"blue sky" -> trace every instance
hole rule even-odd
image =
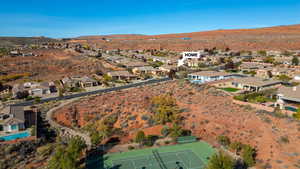
[[[155,34],[178,33],[220,29],[249,28],[273,26],[278,25],[300,24],[300,0],[84,0],[6,0],[1,2],[0,11],[0,36],[37,36],[60,37],[74,37],[84,35],[125,34],[146,34],[150,35]]]

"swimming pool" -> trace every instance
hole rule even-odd
[[[17,139],[25,138],[30,136],[30,133],[26,131],[26,132],[12,134],[10,135],[0,137],[0,140],[9,141]]]
[[[297,112],[299,110],[297,108],[290,106],[285,106],[285,110],[294,111],[292,112]]]

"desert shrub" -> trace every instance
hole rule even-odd
[[[295,113],[293,114],[293,118],[297,119],[295,120],[300,120],[300,109],[298,109],[297,113]]]
[[[242,149],[242,157],[244,161],[247,166],[247,167],[251,167],[255,165],[256,161],[255,159],[256,155],[256,150],[249,145],[244,145]]]
[[[111,126],[115,123],[117,122],[118,118],[118,114],[115,113],[110,115],[104,119],[104,123],[110,126]]]
[[[92,144],[95,145],[97,145],[101,143],[102,139],[102,138],[99,132],[94,131],[94,133],[93,131],[90,135]]]
[[[240,142],[232,142],[231,144],[230,142],[229,148],[237,153],[238,153],[242,150],[243,146],[244,145]]]
[[[222,135],[221,135],[217,137],[218,143],[221,144],[221,145],[226,147],[230,145],[230,141],[229,137]]]
[[[151,126],[155,125],[156,123],[156,121],[151,117],[150,117],[147,122],[148,125]]]
[[[145,133],[142,131],[138,131],[138,132],[135,138],[135,142],[142,144],[144,142],[146,138]]]
[[[182,129],[178,124],[174,123],[173,126],[170,131],[170,135],[174,140],[179,137],[182,136],[183,130]]]
[[[234,162],[233,158],[228,155],[227,156],[224,152],[220,152],[218,153],[213,155],[210,159],[207,166],[207,169],[233,169],[234,167]]]
[[[159,137],[156,135],[149,135],[145,138],[144,143],[144,145],[147,146],[153,146],[155,142]]]
[[[136,148],[135,147],[130,145],[128,146],[128,150],[132,150]]]
[[[50,155],[53,151],[53,147],[54,148],[52,144],[47,144],[43,146],[37,148],[37,154],[40,156],[46,156]]]
[[[169,135],[170,133],[170,128],[168,126],[164,126],[161,131],[161,134],[165,137]]]
[[[166,145],[170,144],[170,141],[166,141],[164,142]]]
[[[146,121],[150,118],[149,115],[145,115],[147,114],[143,115],[142,115],[141,119],[145,121]]]
[[[281,136],[280,138],[280,142],[283,143],[288,144],[289,143],[289,139],[288,136]]]
[[[138,115],[132,115],[128,117],[128,119],[134,121],[132,120],[136,120],[137,116]]]

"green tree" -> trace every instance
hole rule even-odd
[[[174,139],[178,138],[178,137],[182,136],[183,132],[182,128],[176,123],[174,123],[172,128],[171,129],[170,136]]]
[[[219,152],[218,154],[214,154],[210,159],[207,166],[207,169],[233,169],[234,167],[234,160],[228,155],[227,155],[223,152]]]
[[[242,157],[245,163],[248,167],[251,167],[255,165],[255,162],[256,150],[249,145],[244,145],[242,151]]]
[[[299,65],[299,60],[297,56],[294,56],[292,60],[292,65],[297,65],[295,66]]]
[[[90,134],[92,145],[96,146],[102,142],[103,138],[101,134],[97,131],[94,131],[90,133]]]
[[[143,144],[144,140],[145,142],[146,137],[144,132],[142,131],[138,131],[138,132],[135,138],[135,142],[140,143],[138,144]]]
[[[177,106],[176,101],[174,98],[169,95],[159,95],[161,96],[157,96],[153,97],[151,101],[152,105],[152,110],[154,113],[154,119],[157,123],[162,124],[166,124],[164,123],[170,122],[176,119],[179,112],[179,110]]]
[[[261,50],[257,52],[259,54],[257,55],[263,56],[267,56],[267,52],[263,50]]]
[[[290,81],[292,78],[288,77],[290,76],[284,75],[280,75],[276,78],[278,78],[278,80],[286,82]]]
[[[268,56],[264,58],[263,61],[263,62],[268,63],[274,63],[275,61],[274,57],[270,56]]]
[[[78,165],[78,160],[81,154],[86,147],[86,145],[84,141],[79,137],[78,136],[76,137],[71,138],[67,145],[60,144],[56,147],[54,155],[51,158],[49,162],[48,167],[51,169],[76,169]]]

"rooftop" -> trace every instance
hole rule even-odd
[[[210,71],[203,71],[199,72],[192,73],[189,75],[202,76],[210,77],[217,76],[227,76],[232,75],[232,74],[225,72]]]
[[[278,89],[278,94],[281,94],[285,97],[289,98],[298,99],[300,100],[300,85],[293,87],[287,87],[283,86]]]
[[[262,87],[270,85],[280,84],[281,82],[282,81],[271,80],[255,77],[244,77],[246,78],[242,78],[234,79],[233,82],[238,83],[240,83],[253,86]]]
[[[113,72],[109,72],[107,73],[111,76],[123,76],[130,77],[134,77],[136,76],[132,74],[127,71],[111,71]]]

